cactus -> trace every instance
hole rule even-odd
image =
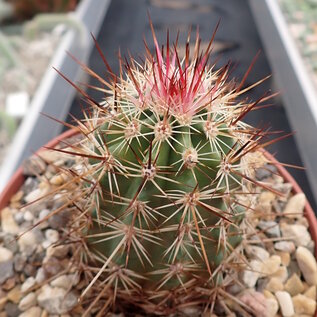
[[[77,158],[76,165],[62,173],[67,174],[67,182],[61,186],[60,191],[66,198],[66,203],[52,214],[67,208],[72,211],[72,217],[68,224],[69,242],[77,243],[73,261],[85,276],[87,286],[82,293],[81,300],[89,299],[90,303],[86,313],[98,306],[102,312],[119,308],[127,311],[136,306],[147,314],[167,315],[192,306],[199,306],[203,309],[212,311],[218,295],[226,296],[226,287],[235,282],[243,256],[239,248],[243,232],[244,215],[249,209],[249,198],[255,186],[266,186],[255,181],[252,176],[256,166],[252,158],[253,153],[272,141],[262,142],[268,134],[264,130],[251,127],[241,121],[246,114],[273,95],[265,95],[254,103],[242,99],[242,95],[263,80],[249,87],[243,87],[249,70],[240,83],[229,79],[229,64],[217,70],[208,62],[214,36],[205,52],[200,52],[200,39],[197,31],[194,55],[190,58],[188,35],[186,54],[182,59],[177,52],[177,44],[171,47],[168,34],[165,48],[160,48],[152,26],[155,51],[153,55],[145,42],[146,52],[145,60],[142,64],[132,59],[120,59],[120,73],[117,77],[109,66],[96,41],[96,45],[105,64],[107,80],[82,64],[83,69],[99,80],[101,87],[93,87],[105,93],[105,99],[100,103],[96,101],[77,85],[69,81],[84,97],[90,109],[84,111],[84,121],[77,120],[78,125],[74,126],[82,136],[80,141],[55,150]]]

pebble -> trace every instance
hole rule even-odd
[[[276,173],[276,167],[274,165],[270,165],[268,164],[264,166],[266,167],[256,169],[255,175],[258,180],[264,180],[264,179],[272,176],[272,173]]]
[[[36,188],[31,192],[26,195],[24,199],[25,199],[26,203],[32,203],[36,204],[36,202],[34,202],[38,200],[45,195],[46,191],[41,189],[42,188]]]
[[[306,227],[307,228],[309,228],[309,223],[306,217],[302,217],[296,220],[296,224],[300,224]]]
[[[39,174],[43,174],[45,172],[46,166],[45,162],[39,157],[37,156],[35,156],[31,158],[33,159],[27,160],[25,160],[23,164],[23,171],[24,175],[33,176],[35,176]]]
[[[63,268],[60,261],[57,258],[53,257],[48,258],[46,257],[43,262],[43,266],[45,273],[49,276],[54,276],[60,272]]]
[[[301,276],[302,274],[297,262],[296,259],[292,260],[291,259],[289,266],[288,264],[288,268],[289,276],[290,276],[294,274],[298,274],[296,275]],[[293,256],[295,257],[295,255]]]
[[[32,307],[25,311],[21,314],[20,313],[19,317],[42,317],[41,314],[42,316],[42,311],[40,307],[32,306],[34,307]]]
[[[37,272],[35,278],[36,283],[40,284],[45,281],[46,277],[46,276],[44,268],[40,267]]]
[[[275,253],[281,257],[281,261],[282,265],[285,265],[283,266],[288,267],[290,263],[291,258],[289,253],[287,252],[282,251],[279,251]]]
[[[50,214],[50,211],[48,209],[44,209],[40,211],[39,216],[39,220],[43,220],[45,218]]]
[[[283,283],[288,279],[288,272],[286,267],[284,266],[280,266],[276,272],[272,275],[271,276],[278,279],[279,280]]]
[[[298,247],[295,254],[298,265],[308,285],[317,285],[317,265],[315,257],[312,254],[307,248],[303,247]]]
[[[53,314],[60,314],[67,313],[71,309],[77,304],[77,298],[73,292],[69,292],[67,293],[65,289],[55,287],[51,287],[45,284],[41,289],[37,299],[40,306],[45,309],[48,313]]]
[[[283,237],[291,239],[295,244],[297,246],[307,246],[311,240],[311,237],[306,227],[302,225],[295,224],[291,224],[293,225],[283,223],[280,226],[282,233]]]
[[[263,248],[256,246],[250,246],[246,248],[246,252],[250,258],[254,258],[260,260],[260,261],[264,261],[268,259],[270,255],[268,251]]]
[[[249,288],[254,288],[259,277],[260,277],[262,268],[262,262],[261,262],[257,260],[251,260],[249,264],[251,266],[247,268],[247,269],[243,271],[242,276],[242,282]]]
[[[18,250],[18,245],[16,240],[14,236],[15,235],[10,234],[6,234],[3,239],[3,246],[8,249],[13,253],[16,253]]]
[[[304,295],[307,297],[312,299],[316,301],[316,286],[312,286],[310,287],[305,291]]]
[[[291,197],[288,201],[283,212],[283,214],[287,217],[294,218],[298,218],[302,216],[306,202],[306,198],[304,193],[298,193]]]
[[[16,254],[14,257],[14,268],[16,272],[21,272],[23,269],[26,263],[27,259],[27,257],[23,254]]]
[[[31,289],[36,283],[35,278],[33,277],[28,277],[24,282],[21,287],[21,291],[24,293]]]
[[[61,275],[52,281],[51,284],[53,287],[57,287],[65,289],[69,289],[72,285],[73,284],[73,280],[71,276],[65,275]]]
[[[263,262],[262,266],[261,271],[263,274],[264,275],[271,275],[277,272],[281,264],[281,260],[280,256],[276,255],[271,255],[270,258]]]
[[[28,210],[24,212],[24,220],[27,221],[32,221],[34,219],[34,215]]]
[[[14,287],[16,284],[16,278],[17,277],[13,276],[9,278],[1,285],[3,286],[1,286],[4,291],[9,291],[14,288]]]
[[[297,293],[302,293],[304,290],[304,286],[301,280],[297,274],[293,274],[287,281],[284,286],[285,291],[286,291],[292,296],[299,294]]]
[[[288,253],[292,253],[294,252],[296,247],[295,246],[294,242],[290,241],[279,241],[274,244],[274,248],[279,251],[287,252]]]
[[[60,212],[50,217],[49,216],[48,222],[52,229],[56,229],[57,230],[63,227],[65,223],[69,220],[69,216],[70,216],[68,212],[66,211],[64,212]],[[53,209],[57,209],[54,205]]]
[[[36,267],[34,267],[34,265],[27,263],[24,268],[23,271],[23,272],[27,277],[34,276],[36,272]]]
[[[252,309],[256,316],[262,316],[265,314],[266,308],[266,300],[263,294],[259,292],[253,291],[255,290],[243,292],[239,297],[239,300]]]
[[[292,298],[293,303],[295,312],[298,314],[304,314],[311,315],[311,316],[315,313],[316,309],[316,301],[301,294],[298,294]]]
[[[13,210],[7,207],[8,208],[4,208],[0,213],[1,217],[1,227],[3,232],[15,235],[19,233],[20,231],[20,229],[14,218],[14,214]]]
[[[20,250],[20,251],[28,256],[32,254],[35,250],[37,246],[38,240],[38,239],[35,233],[36,229],[29,231],[24,234],[19,238],[18,243]]]
[[[266,308],[265,312],[263,316],[266,317],[275,317],[279,309],[279,305],[278,302],[274,296],[273,296],[269,298],[266,298],[265,302],[265,306]]]
[[[7,295],[8,300],[9,300],[14,303],[18,304],[22,296],[21,289],[20,291],[20,286],[17,286],[15,287],[11,290],[10,291]]]
[[[53,257],[60,259],[64,258],[70,250],[69,245],[60,245],[58,246],[51,246],[47,248],[46,253],[46,254],[48,258]]]
[[[59,239],[59,235],[58,231],[51,229],[47,229],[45,232],[45,237],[48,241],[52,243],[56,243]]]
[[[35,293],[34,292],[30,292],[32,293],[28,293],[25,297],[24,296],[21,300],[18,306],[21,311],[23,311],[27,310],[33,306],[35,306],[37,302],[37,298]]]
[[[23,224],[24,220],[25,222],[24,216],[24,212],[20,211],[18,211],[18,212],[14,214],[14,218],[17,224],[19,225]]]
[[[257,226],[269,237],[279,237],[281,236],[280,229],[277,222],[273,221],[265,221],[261,220],[258,224]]]
[[[50,180],[50,182],[52,185],[59,186],[63,184],[66,180],[66,175],[62,174],[57,174],[59,175],[54,175]]]
[[[11,302],[7,302],[5,306],[5,311],[8,317],[18,317],[20,315],[21,311],[19,309],[17,304]]]
[[[265,288],[269,291],[274,293],[278,291],[282,291],[284,288],[284,286],[281,280],[275,277],[271,277]]]
[[[36,188],[39,182],[36,178],[32,177],[27,177],[23,185],[22,186],[22,192],[23,190],[24,194],[28,194],[29,193]]]
[[[275,294],[276,297],[278,301],[282,315],[284,317],[290,317],[294,315],[295,313],[293,303],[290,294],[284,291],[277,291]]]
[[[0,246],[0,284],[1,284],[14,275],[13,264],[13,255],[12,251]]]

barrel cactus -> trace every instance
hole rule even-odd
[[[103,102],[97,102],[75,83],[70,83],[83,95],[89,107],[84,111],[84,120],[77,120],[76,128],[81,135],[80,140],[55,150],[76,157],[76,163],[71,168],[62,170],[68,180],[59,190],[67,199],[67,208],[72,211],[70,220],[67,224],[69,242],[77,246],[74,252],[74,264],[85,275],[86,286],[83,290],[81,300],[90,303],[86,313],[97,306],[103,312],[119,308],[126,311],[137,308],[148,314],[168,315],[193,307],[199,307],[203,310],[212,311],[218,295],[225,296],[226,290],[235,280],[243,261],[239,246],[243,237],[244,214],[249,210],[250,194],[255,186],[266,186],[256,182],[253,176],[256,165],[251,156],[269,141],[261,142],[267,134],[262,130],[256,129],[242,122],[242,118],[259,103],[268,99],[267,95],[254,103],[242,98],[243,94],[254,86],[244,88],[245,76],[240,83],[229,79],[229,64],[217,70],[214,65],[208,65],[214,34],[206,51],[200,51],[200,39],[197,32],[194,52],[190,55],[188,38],[185,57],[178,56],[177,44],[170,45],[168,35],[165,48],[161,50],[152,27],[155,51],[153,55],[147,45],[144,62],[120,57],[120,74],[115,76],[96,42],[97,47],[105,64],[106,79],[82,64],[85,70],[100,82],[100,87],[92,87],[105,93]],[[53,213],[63,211],[63,206]]]

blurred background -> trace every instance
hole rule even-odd
[[[68,51],[102,76],[104,69],[103,63],[93,43],[89,33],[94,33],[113,70],[118,71],[118,48],[124,56],[130,52],[134,56],[142,55],[144,51],[143,35],[153,51],[152,37],[147,12],[149,11],[159,42],[165,44],[167,28],[173,41],[180,30],[180,50],[190,27],[195,31],[198,25],[203,47],[208,42],[218,21],[220,25],[216,35],[211,62],[217,61],[218,68],[231,60],[234,67],[232,76],[241,80],[257,52],[262,51],[245,83],[245,87],[272,73],[271,78],[250,92],[250,98],[256,100],[269,90],[281,92],[280,96],[274,99],[271,107],[254,111],[247,116],[246,121],[255,126],[269,124],[273,130],[289,132],[295,131],[294,135],[267,148],[283,163],[305,166],[306,170],[289,169],[315,208],[317,195],[317,111],[316,87],[317,55],[317,0],[123,0],[0,0],[0,189],[4,186],[7,180],[23,159],[59,133],[64,127],[40,114],[41,112],[58,119],[72,121],[70,114],[80,117],[80,96],[51,69],[53,65],[72,80],[97,84],[82,73],[77,65],[64,51]],[[101,100],[103,96],[93,91],[88,92],[97,100]]]

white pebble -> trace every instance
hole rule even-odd
[[[58,231],[52,229],[48,229],[45,231],[45,235],[46,239],[52,243],[56,243],[59,239],[59,235]]]
[[[72,277],[70,276],[65,275],[61,275],[52,281],[51,284],[54,287],[58,287],[60,288],[67,289],[72,286]]]
[[[11,252],[10,250],[0,246],[0,263],[2,263],[12,260],[13,256],[12,250]]]
[[[27,203],[35,202],[37,200],[44,196],[45,193],[44,192],[41,188],[37,188],[31,192],[24,198]]]
[[[265,275],[270,275],[276,273],[280,267],[281,263],[281,257],[277,255],[272,255],[271,257],[262,263],[262,267],[261,270],[264,276]]]
[[[295,246],[294,242],[290,241],[279,241],[274,244],[274,248],[279,251],[281,251],[289,253],[293,253],[295,250]]]
[[[316,310],[316,301],[301,294],[298,294],[292,298],[295,311],[298,314],[305,314],[311,316],[313,316]]]
[[[37,295],[33,292],[32,292],[30,293],[29,293],[24,297],[20,300],[20,302],[18,306],[21,311],[24,311],[28,309],[33,306],[35,306],[37,301],[36,296]]]
[[[45,270],[41,267],[40,267],[37,272],[35,278],[36,283],[40,284],[45,281],[46,277]]]
[[[279,303],[280,309],[283,317],[290,317],[294,315],[295,313],[293,303],[290,294],[284,291],[277,291],[275,294],[276,297]]]
[[[302,216],[306,202],[306,198],[304,193],[298,193],[289,199],[288,203],[287,203],[283,212],[284,215],[291,218],[298,218]]]
[[[30,254],[36,249],[37,245],[37,239],[33,231],[29,231],[25,233],[18,239],[18,244],[21,252],[24,253]]]
[[[306,282],[310,285],[317,285],[317,265],[315,257],[313,255],[307,248],[303,247],[298,247],[295,254],[298,265],[304,277]]]
[[[32,221],[34,218],[33,214],[29,211],[27,211],[29,210],[25,211],[24,216],[24,220],[27,221]]]
[[[275,297],[270,297],[272,298],[266,298],[265,302],[266,310],[266,311],[264,315],[266,317],[275,317],[279,309],[279,305]]]
[[[39,214],[39,220],[42,220],[50,214],[50,211],[47,209],[43,209]]]
[[[36,282],[34,278],[35,277],[28,277],[24,282],[21,287],[21,292],[26,292],[34,286]]]
[[[306,227],[302,225],[296,224],[291,225],[287,224],[282,224],[281,227],[282,232],[283,236],[290,239],[294,242],[296,246],[307,246],[311,240],[311,237]]]
[[[262,262],[261,262],[257,260],[251,260],[249,264],[250,266],[249,268],[248,266],[242,274],[242,280],[245,285],[249,288],[253,288],[256,284],[257,281],[260,276],[260,274],[262,267]]]
[[[42,245],[42,246],[44,249],[48,249],[52,244],[53,243],[48,240],[44,240],[41,245]]]
[[[34,306],[30,308],[19,315],[19,317],[41,317],[42,311],[40,307],[39,307]]]
[[[270,255],[268,251],[261,247],[255,246],[249,246],[246,250],[247,253],[249,257],[255,258],[259,260],[264,261],[268,259]]]
[[[6,233],[14,234],[18,234],[20,230],[20,229],[14,218],[14,215],[11,209],[7,208],[6,208],[2,210],[0,214],[1,218],[1,223],[2,231]]]

